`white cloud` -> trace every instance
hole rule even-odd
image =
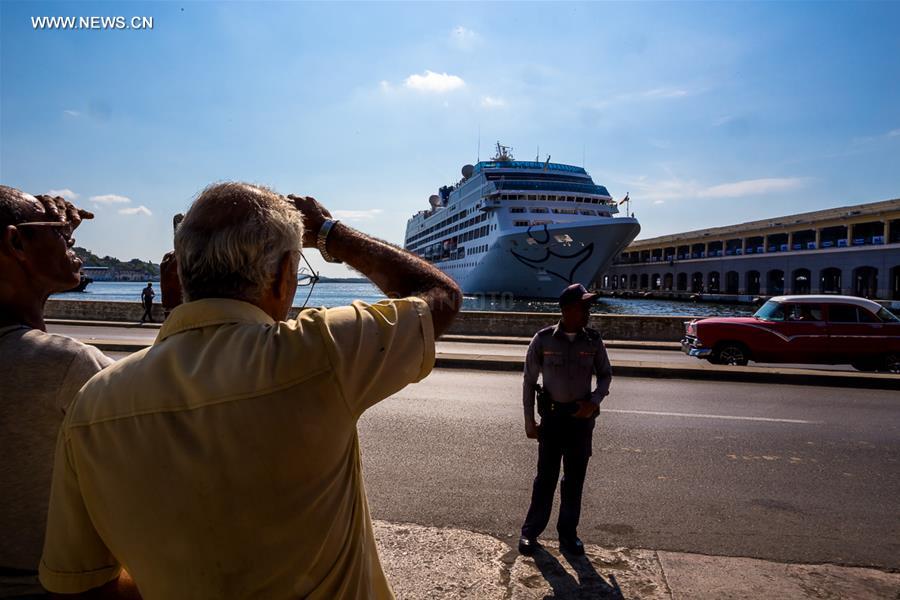
[[[70,189],[66,188],[61,189],[53,189],[48,191],[47,195],[55,197],[59,196],[71,202],[76,200],[79,198],[79,194],[76,193]]]
[[[610,96],[597,100],[588,100],[583,103],[584,107],[595,110],[604,110],[612,106],[627,103],[632,103],[642,101],[667,100],[674,100],[696,95],[706,90],[698,89],[691,89],[671,87],[660,87],[642,91],[626,92]]]
[[[107,194],[105,195],[91,196],[90,200],[97,204],[121,204],[130,203],[131,199],[124,196],[113,194]]]
[[[82,114],[80,112],[75,110],[68,109],[63,111],[66,115],[73,117],[78,117]]]
[[[662,87],[660,88],[655,88],[641,93],[641,96],[648,98],[678,98],[687,96],[691,93],[687,90],[678,88],[670,88]]]
[[[456,26],[451,32],[451,41],[459,49],[467,51],[474,49],[480,40],[480,36],[474,31],[461,26]]]
[[[139,205],[141,206],[133,207],[123,208],[118,211],[119,214],[126,215],[133,215],[142,214],[148,216],[152,216],[152,212],[145,205]]]
[[[464,87],[465,83],[463,79],[457,76],[444,73],[436,73],[427,69],[422,75],[418,74],[410,75],[404,82],[405,87],[418,91],[430,93],[446,93]]]
[[[767,193],[801,188],[806,182],[806,178],[762,178],[715,185],[702,190],[697,195],[701,197],[725,197],[730,198],[757,195]]]
[[[722,183],[713,185],[706,185],[694,180],[687,180],[672,176],[666,179],[651,180],[644,176],[636,178],[615,178],[622,182],[626,188],[636,191],[633,196],[636,200],[649,200],[657,203],[688,198],[736,198],[784,191],[801,188],[809,182],[809,178],[799,177],[777,178],[765,178]]]
[[[658,200],[653,201],[653,204],[656,205],[660,205],[665,203],[665,200],[658,199]]]
[[[488,96],[484,96],[481,101],[481,106],[489,109],[502,108],[506,106],[506,102],[505,99]]]
[[[713,121],[712,124],[715,127],[719,127],[730,123],[735,120],[736,117],[732,115],[726,115],[718,118]]]
[[[900,128],[892,130],[887,133],[888,138],[889,137],[896,137],[900,136]]]
[[[368,210],[337,210],[331,211],[333,216],[340,219],[351,221],[366,221],[371,220],[376,216],[382,213],[382,209],[370,209]]]

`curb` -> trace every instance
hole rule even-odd
[[[110,321],[88,320],[66,319],[45,319],[45,324],[72,326],[105,327],[147,329],[160,329],[162,324],[158,322],[146,323],[142,323],[135,321]]]
[[[681,342],[670,341],[603,340],[607,349],[615,349],[650,350],[661,351],[681,351]],[[520,337],[463,335],[446,334],[440,337],[438,341],[460,343],[482,343],[491,344],[522,345],[527,346],[532,338]]]
[[[108,321],[91,321],[68,319],[46,319],[45,323],[53,325],[120,328],[131,329],[161,329],[161,323],[148,323]],[[517,345],[527,346],[532,338],[524,337],[444,334],[438,341],[462,343],[475,343]],[[659,351],[682,351],[680,342],[672,341],[604,340],[605,346],[612,349],[652,350]]]
[[[622,361],[612,360],[612,367],[616,376],[623,377],[758,383],[765,383],[827,387],[843,387],[869,389],[900,390],[900,376],[892,375],[811,370],[750,367],[706,366],[702,368],[666,363],[650,363],[638,361]],[[523,372],[524,360],[516,357],[446,353],[440,352],[436,354],[435,368],[480,370],[503,372]],[[116,352],[135,352],[146,348],[150,344],[110,340],[91,340],[86,342],[103,351]]]

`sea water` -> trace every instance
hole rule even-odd
[[[733,304],[697,303],[656,299],[602,298],[596,303],[592,312],[619,314],[658,315],[725,316],[751,315],[755,310],[754,306]],[[357,300],[372,303],[385,298],[374,284],[366,282],[332,282],[324,281],[316,284],[310,292],[310,287],[298,287],[293,306],[320,306],[331,307],[345,305]],[[71,292],[53,295],[53,299],[72,300],[140,302],[142,288],[146,287],[146,282],[93,282],[82,292]],[[489,296],[465,296],[462,310],[479,311],[558,312],[558,304],[552,301],[520,300],[507,295]],[[156,302],[161,301],[159,285],[155,282]]]

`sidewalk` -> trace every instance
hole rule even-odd
[[[423,599],[536,600],[545,598],[607,600],[635,599],[710,600],[814,599],[895,600],[900,597],[900,574],[871,569],[822,565],[787,564],[747,558],[710,556],[650,550],[586,546],[587,556],[580,558],[561,556],[552,540],[532,558],[520,556],[515,549],[517,538],[501,540],[488,535],[457,529],[428,527],[375,521],[375,533],[384,569],[399,600]]]

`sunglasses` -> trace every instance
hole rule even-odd
[[[298,286],[304,287],[308,287],[309,290],[303,304],[300,308],[305,308],[310,298],[315,285],[319,278],[319,273],[313,269],[303,253],[301,252],[300,254],[306,266],[298,268],[297,277]]]
[[[19,223],[15,225],[16,228],[27,227],[47,227],[52,228],[55,233],[65,242],[67,247],[74,247],[75,240],[72,236],[72,231],[71,227],[68,223],[56,222],[26,222],[24,223]]]

